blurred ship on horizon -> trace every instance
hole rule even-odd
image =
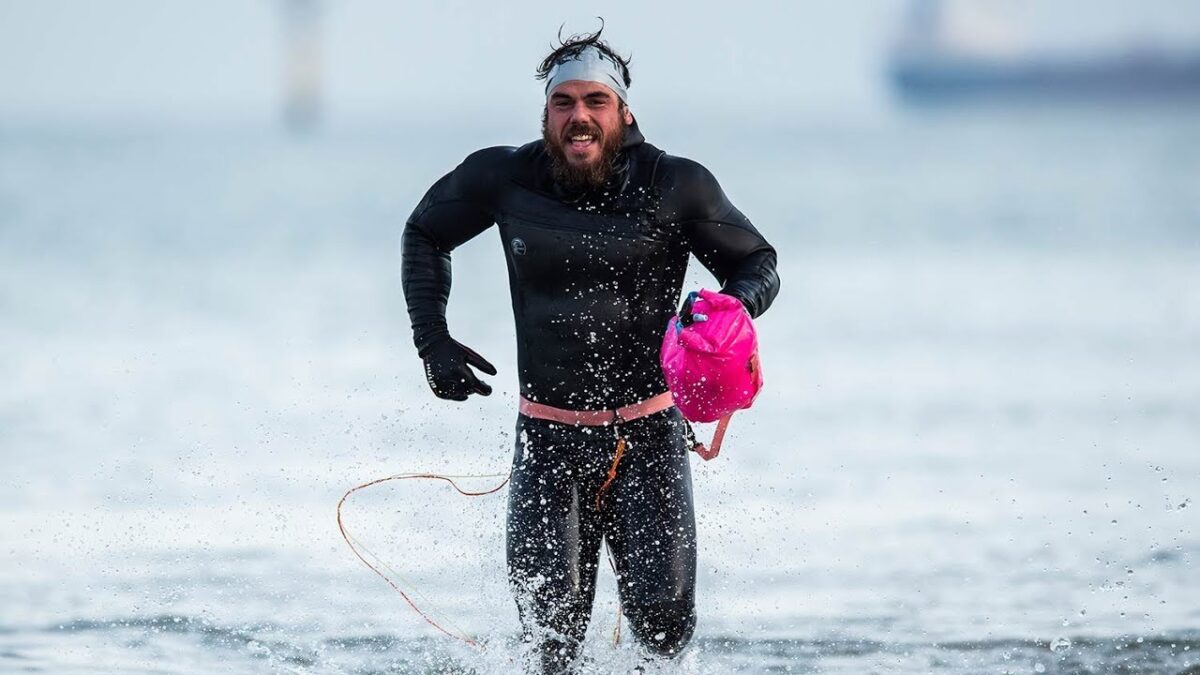
[[[1069,52],[1033,49],[1024,44],[1020,34],[995,18],[978,14],[978,5],[951,4],[941,0],[915,0],[910,3],[902,31],[890,54],[887,73],[894,91],[904,101],[917,104],[932,104],[973,101],[1070,101],[1093,102],[1188,101],[1200,104],[1200,45],[1189,47],[1169,47],[1137,42],[1121,48],[1090,52]]]

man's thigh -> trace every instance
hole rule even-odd
[[[554,605],[590,604],[593,595],[601,537],[598,516],[592,509],[591,481],[581,460],[589,451],[577,430],[522,417],[517,426],[518,438],[510,487],[507,523],[507,555],[510,577],[520,602],[532,600],[536,608]]]
[[[627,609],[667,604],[690,608],[693,603],[696,571],[696,534],[687,446],[678,412],[673,410],[646,419],[646,424],[630,428],[628,447],[618,469],[618,476],[604,502],[604,530],[616,559],[622,603]]]

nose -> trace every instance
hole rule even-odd
[[[586,124],[590,122],[590,118],[585,104],[582,101],[575,104],[573,107],[568,121],[571,123],[584,123]]]

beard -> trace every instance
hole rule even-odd
[[[552,173],[556,182],[570,192],[580,193],[602,188],[613,174],[614,162],[624,143],[628,126],[622,117],[614,134],[608,133],[599,126],[582,123],[570,123],[560,135],[553,134],[548,127],[546,113],[543,112],[542,128],[544,144],[550,156]],[[576,165],[569,162],[566,154],[567,139],[574,134],[592,134],[600,144],[600,155],[595,161],[581,165]]]

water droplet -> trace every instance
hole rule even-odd
[[[1034,665],[1034,671],[1038,673],[1044,673],[1046,670],[1045,666],[1039,662]]]
[[[1049,646],[1050,651],[1057,653],[1066,651],[1070,649],[1072,645],[1069,639],[1060,636],[1052,641]]]

